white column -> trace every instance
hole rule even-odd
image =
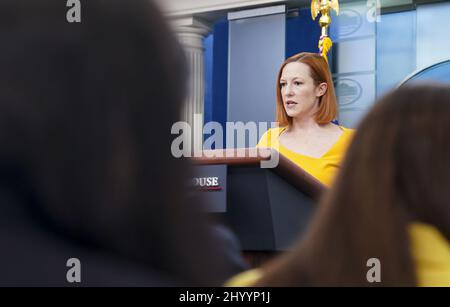
[[[204,100],[204,86],[205,82],[204,77],[204,51],[203,40],[211,30],[208,24],[194,17],[188,17],[173,20],[174,29],[177,36],[185,51],[188,64],[189,74],[187,96],[181,114],[181,119],[189,123],[192,129],[192,133],[193,141],[192,145],[194,150],[198,151],[202,149],[203,137]]]

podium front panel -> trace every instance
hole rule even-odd
[[[278,251],[287,250],[299,237],[305,231],[315,207],[312,199],[270,169],[263,169],[256,165],[205,165],[199,167],[201,178],[210,177],[216,177],[221,178],[219,186],[222,191],[199,191],[208,211],[218,217],[233,230],[240,242],[242,249],[246,251]],[[220,195],[219,193],[226,193],[226,197]],[[223,207],[226,200],[226,208]],[[227,178],[225,183],[222,179]]]

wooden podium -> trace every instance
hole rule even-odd
[[[274,150],[266,148],[251,148],[247,149],[232,149],[204,151],[198,154],[192,159],[196,176],[196,193],[205,198],[206,205],[212,207],[211,212],[232,229],[238,237],[243,251],[265,251],[274,252],[286,250],[299,237],[306,227],[315,208],[317,199],[325,189],[324,185],[288,159]],[[275,160],[275,155],[279,155],[276,167],[270,168],[261,168],[261,162]]]

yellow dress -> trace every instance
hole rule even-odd
[[[279,143],[278,139],[281,134],[288,127],[271,128],[262,136],[257,146],[260,147],[267,147],[275,149],[317,179],[326,186],[330,186],[340,166],[342,160],[353,135],[354,130],[339,126],[343,132],[337,142],[320,158],[316,158],[300,154],[285,147]]]
[[[418,286],[429,287],[433,286],[444,287],[450,287],[450,244],[442,234],[434,227],[427,224],[419,223],[413,223],[408,227],[411,255],[415,269]],[[228,281],[224,286],[237,287],[248,287],[253,285],[256,281],[262,277],[263,273],[262,269],[253,269],[237,275]],[[383,267],[381,262],[381,280]]]

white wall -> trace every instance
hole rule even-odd
[[[441,61],[450,59],[450,45],[449,34],[448,32],[450,28],[450,3],[439,3],[435,4],[421,5],[417,7],[417,69],[424,68]]]

